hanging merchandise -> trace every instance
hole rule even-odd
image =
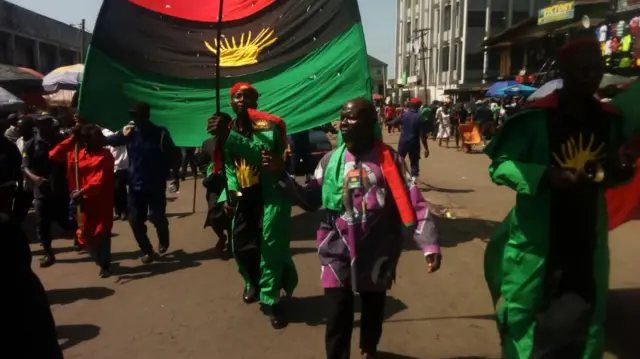
[[[623,69],[640,69],[640,41],[639,37],[640,33],[639,27],[640,23],[640,16],[635,16],[627,21],[623,20],[617,21],[610,24],[605,24],[596,29],[596,33],[601,44],[602,53],[605,58],[607,68],[613,71]]]

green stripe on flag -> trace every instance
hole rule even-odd
[[[324,124],[338,118],[342,103],[356,97],[371,98],[371,82],[362,26],[359,22],[342,34],[304,57],[281,66],[248,75],[221,79],[221,102],[223,112],[231,113],[229,90],[236,82],[251,82],[260,93],[259,110],[283,117],[291,134]],[[127,111],[132,101],[146,101],[151,105],[153,122],[169,129],[176,144],[180,146],[199,146],[208,136],[205,131],[207,118],[215,112],[215,79],[189,79],[170,77],[124,66],[114,61],[93,46],[89,51],[80,98],[79,113],[90,121],[113,130],[117,129],[131,121]]]

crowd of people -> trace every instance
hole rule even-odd
[[[376,359],[382,330],[386,294],[394,282],[405,229],[409,229],[426,262],[427,273],[438,271],[442,260],[436,223],[417,184],[421,146],[429,157],[427,137],[436,131],[425,119],[434,114],[438,137],[444,141],[456,136],[451,127],[469,115],[445,103],[437,109],[424,107],[418,98],[411,99],[397,121],[401,131],[397,151],[383,142],[378,113],[372,101],[362,98],[349,99],[340,110],[340,143],[325,156],[303,185],[287,172],[284,157],[288,147],[287,127],[281,118],[258,110],[259,91],[248,83],[238,83],[230,90],[232,114],[219,113],[208,119],[206,131],[213,136],[201,146],[211,160],[205,180],[209,209],[206,220],[220,238],[216,248],[232,253],[243,281],[242,300],[247,304],[261,302],[274,330],[286,327],[286,298],[292,296],[299,280],[290,249],[292,205],[307,211],[323,211],[316,235],[327,314],[325,345],[327,359],[349,359],[356,293],[362,300],[360,348],[363,359]],[[559,53],[559,67],[566,86],[504,122],[485,150],[491,159],[490,179],[517,192],[516,204],[487,246],[485,275],[496,307],[505,358],[566,358],[601,357],[608,268],[606,215],[603,190],[633,178],[636,160],[640,157],[640,135],[622,138],[623,121],[617,109],[593,98],[603,73],[598,41],[581,40],[568,43]],[[55,263],[51,240],[51,222],[75,231],[76,245],[92,254],[102,278],[111,275],[110,240],[117,194],[117,172],[127,169],[127,205],[115,217],[127,217],[140,250],[142,263],[149,264],[158,256],[146,233],[147,218],[155,225],[159,241],[157,252],[166,253],[171,245],[166,211],[166,193],[169,174],[183,163],[167,128],[152,123],[152,108],[140,101],[128,110],[132,121],[114,134],[78,116],[70,128],[56,128],[54,118],[47,114],[19,117],[0,140],[0,223],[7,250],[14,251],[2,265],[9,275],[10,307],[22,314],[11,331],[17,341],[30,341],[31,345],[22,346],[27,358],[63,358],[55,338],[55,326],[42,285],[30,268],[30,249],[20,226],[33,201],[38,224],[37,233],[45,253],[40,265],[47,268]],[[575,139],[590,138],[588,147],[565,151],[566,144],[587,143]],[[602,168],[604,179],[589,171],[591,167]],[[483,103],[472,117],[488,115],[480,110],[491,105]]]

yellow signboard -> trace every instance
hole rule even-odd
[[[550,6],[544,8],[539,10],[538,19],[538,25],[541,25],[549,23],[554,22],[573,19],[575,14],[575,4],[572,0],[571,2],[560,3]]]

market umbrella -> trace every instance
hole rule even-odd
[[[537,88],[520,84],[515,85],[507,87],[502,89],[497,92],[501,93],[500,92],[505,96],[528,96],[532,94],[537,91]]]
[[[43,95],[44,98],[48,106],[54,107],[58,106],[65,107],[71,107],[72,102],[74,95],[77,91],[69,90],[60,90],[53,93]]]
[[[548,96],[556,90],[562,88],[563,83],[562,79],[556,79],[548,82],[543,85],[527,98],[528,101],[532,101]]]
[[[640,219],[640,159],[637,164],[638,169],[633,180],[628,184],[607,190],[606,195],[608,207],[609,223],[609,228],[613,229],[629,220]],[[640,104],[638,100],[640,97],[640,81],[636,80],[627,90],[614,98],[610,103],[620,109],[624,117],[623,136],[628,137],[640,131]]]
[[[608,86],[621,86],[629,84],[634,81],[633,80],[627,77],[619,75],[611,74],[605,74],[600,84],[600,88],[604,88]]]
[[[562,79],[556,79],[546,83],[530,96],[527,100],[530,101],[536,100],[546,96],[550,94],[555,90],[563,87],[563,83]],[[623,76],[611,74],[605,74],[601,82],[599,87],[602,89],[611,86],[620,86],[618,87],[626,86],[634,80]]]
[[[17,112],[23,109],[24,102],[14,95],[8,91],[3,88],[0,88],[0,112]]]
[[[499,81],[493,84],[487,91],[485,95],[487,97],[499,97],[504,96],[499,93],[499,91],[510,86],[518,85],[519,83],[518,82],[513,80],[508,80],[510,81]]]
[[[66,66],[55,69],[44,77],[42,84],[43,87],[46,92],[54,92],[60,90],[78,90],[82,81],[84,70],[84,64],[75,64],[77,65]]]
[[[42,91],[42,79],[35,74],[28,70],[13,66],[0,64],[0,87],[12,93],[18,93],[38,91]]]

